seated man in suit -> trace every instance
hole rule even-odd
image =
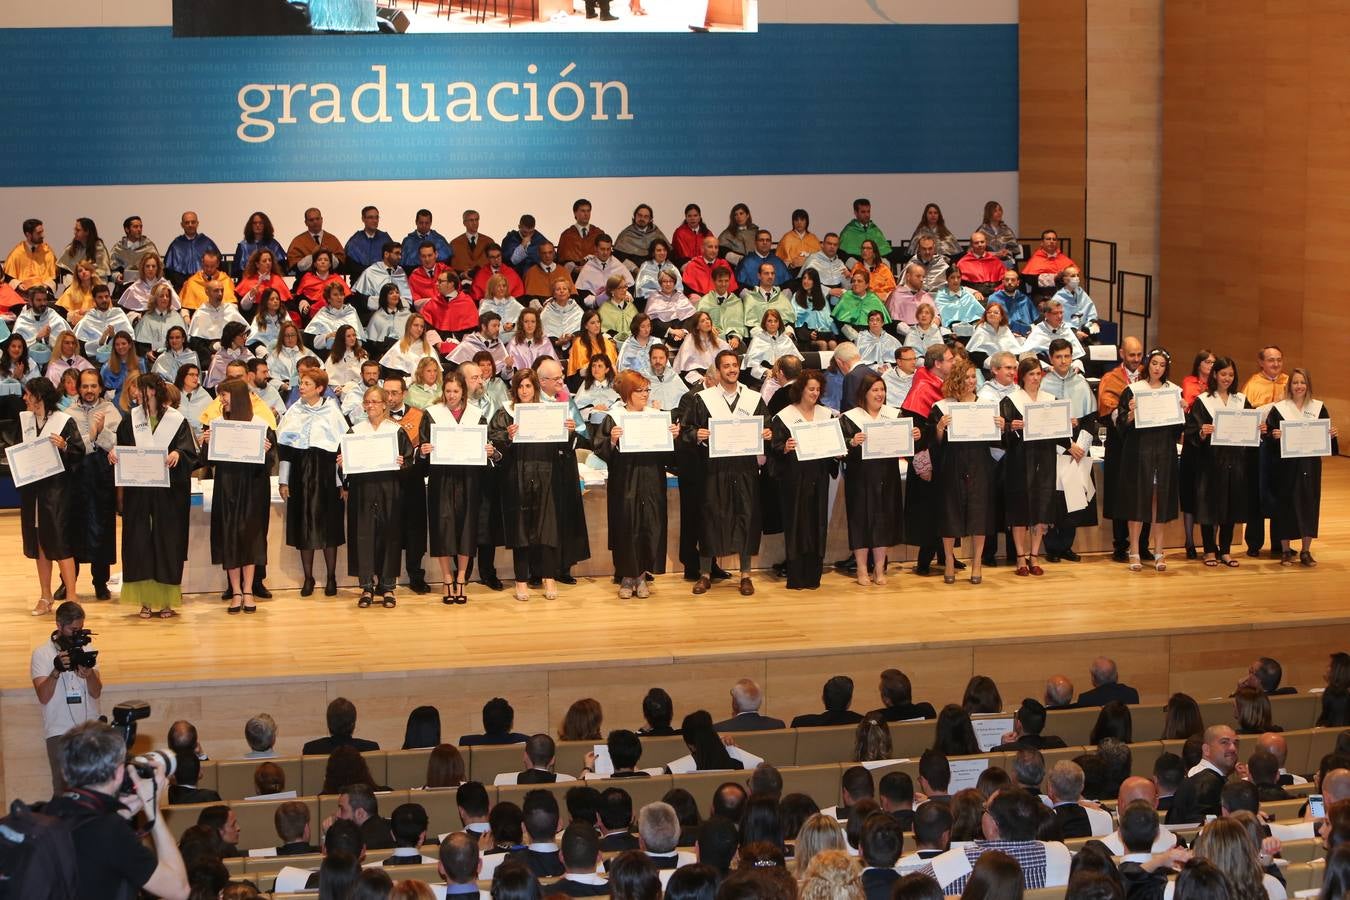
[[[199,759],[204,761],[210,759],[203,750],[200,744],[196,727],[190,722],[186,720],[176,720],[170,727],[167,733],[168,748],[176,754],[191,753]]]
[[[1251,686],[1259,688],[1264,693],[1269,696],[1278,696],[1298,693],[1294,686],[1282,686],[1282,666],[1277,660],[1267,657],[1260,657],[1249,666],[1248,674],[1238,682],[1237,687]]]
[[[777,768],[766,762],[760,762],[755,767],[747,780],[747,787],[751,796],[760,797],[771,796],[777,798],[781,797],[783,792],[783,777]]]
[[[274,828],[282,843],[276,847],[276,856],[287,856],[317,853],[320,849],[311,843],[311,818],[308,805],[296,800],[281,803],[274,812]]]
[[[1119,835],[1123,852],[1115,855],[1121,856],[1119,868],[1120,877],[1132,897],[1162,897],[1167,887],[1167,880],[1189,857],[1189,851],[1176,847],[1163,851],[1155,851],[1158,833],[1168,833],[1160,827],[1155,811],[1147,801],[1140,800],[1130,804],[1121,810]]]
[[[1301,785],[1307,783],[1307,779],[1300,775],[1288,772],[1285,766],[1288,755],[1288,743],[1284,735],[1277,732],[1266,732],[1259,736],[1257,742],[1258,750],[1267,752],[1275,759],[1278,769],[1278,782],[1279,786]]]
[[[489,798],[485,787],[478,781],[466,781],[456,789],[456,805],[464,830],[477,839],[490,832],[488,821],[489,807]]]
[[[586,897],[607,896],[610,892],[607,880],[600,874],[602,842],[594,827],[586,823],[574,822],[564,830],[561,841],[561,857],[565,871],[563,877],[548,889],[549,893],[558,893],[573,897]]]
[[[1068,677],[1061,674],[1052,676],[1047,680],[1044,693],[1044,705],[1048,710],[1073,708],[1075,704],[1073,700],[1074,686]]]
[[[739,835],[735,824],[725,818],[715,816],[707,818],[698,829],[698,836],[694,844],[698,863],[710,866],[717,871],[720,878],[724,878],[730,873],[731,865],[737,854],[739,842]]]
[[[952,824],[950,806],[943,802],[926,802],[915,810],[913,826],[915,852],[901,858],[896,865],[902,873],[921,868],[927,860],[946,852],[950,846],[950,835]]]
[[[558,803],[552,792],[536,788],[525,795],[522,806],[525,830],[528,842],[524,848],[507,854],[507,859],[524,863],[539,878],[561,876],[565,871],[556,841],[560,811]]]
[[[611,787],[602,792],[597,812],[597,827],[599,831],[599,849],[605,852],[617,852],[639,849],[639,839],[630,832],[633,814],[632,797],[623,789]]]
[[[188,752],[176,752],[177,765],[174,777],[174,784],[169,787],[168,802],[172,805],[179,805],[195,803],[219,802],[222,797],[214,790],[197,788],[197,784],[200,774],[200,762],[194,753]]]
[[[888,772],[881,779],[877,788],[880,805],[883,811],[890,814],[904,832],[911,831],[914,817],[914,784],[909,774],[899,771]]]
[[[1022,702],[1015,715],[1013,731],[1003,735],[1003,743],[994,749],[998,751],[1012,751],[1022,749],[1032,749],[1039,750],[1065,748],[1065,742],[1059,737],[1042,735],[1047,718],[1045,706],[1031,698],[1026,698]]]
[[[233,810],[225,804],[218,804],[207,807],[199,813],[197,825],[205,825],[216,830],[222,842],[222,858],[236,857],[241,855],[237,846],[240,836],[240,829],[237,818]]]
[[[841,778],[842,805],[821,810],[822,814],[830,815],[842,822],[847,821],[853,806],[861,800],[875,800],[875,785],[871,772],[863,766],[855,765],[845,770]]]
[[[1291,799],[1292,797],[1280,784],[1280,766],[1276,757],[1266,750],[1258,749],[1248,759],[1248,770],[1252,784],[1257,788],[1259,799],[1263,801],[1273,801]]]
[[[638,815],[639,847],[659,870],[674,869],[695,862],[693,854],[677,852],[677,847],[681,830],[677,814],[672,806],[663,802],[653,802],[642,807]]]
[[[514,710],[506,699],[497,697],[490,700],[485,704],[482,711],[483,734],[461,735],[458,742],[459,746],[485,746],[524,743],[528,740],[526,735],[513,732]]]
[[[827,680],[822,689],[822,700],[825,708],[822,713],[797,715],[791,722],[791,728],[814,727],[836,725],[854,725],[863,719],[860,714],[849,709],[853,695],[854,685],[853,680],[845,675],[836,675]]]
[[[1084,770],[1072,760],[1060,760],[1051,768],[1048,778],[1048,787],[1053,811],[1059,823],[1063,838],[1090,837],[1102,837],[1110,834],[1114,830],[1110,814],[1095,806],[1089,806],[1083,803]]]
[[[1235,769],[1238,761],[1238,737],[1229,725],[1212,725],[1204,731],[1201,761],[1188,771],[1186,780],[1180,786],[1167,813],[1166,822],[1170,824],[1183,824],[1202,823],[1207,815],[1219,815],[1221,811],[1221,794],[1224,783]]]
[[[932,705],[926,702],[914,703],[912,699],[912,686],[910,680],[901,670],[891,668],[883,671],[880,676],[879,692],[883,707],[868,714],[892,722],[905,721],[915,719],[936,719],[936,713]]]
[[[749,796],[745,787],[734,782],[725,782],[718,787],[713,796],[710,815],[724,818],[739,825]]]
[[[714,728],[719,732],[754,731],[780,729],[786,727],[782,720],[761,715],[759,711],[763,703],[764,697],[760,688],[752,679],[744,678],[737,681],[730,691],[733,717],[716,724]]]
[[[865,865],[861,875],[861,882],[867,900],[890,900],[893,885],[900,877],[896,864],[902,854],[904,841],[903,833],[898,823],[889,815],[882,813],[874,813],[864,821],[859,851]]]
[[[1173,798],[1185,779],[1186,768],[1180,757],[1174,753],[1164,752],[1155,760],[1152,779],[1157,788],[1157,809],[1166,812],[1170,809]]]
[[[1114,856],[1123,856],[1128,852],[1139,852],[1162,853],[1178,845],[1177,837],[1172,831],[1158,827],[1159,821],[1156,814],[1158,794],[1158,787],[1151,779],[1140,776],[1132,776],[1122,781],[1117,800],[1117,810],[1125,810],[1137,804],[1145,804],[1155,827],[1149,838],[1151,843],[1140,850],[1136,850],[1129,845],[1128,838],[1129,824],[1124,816],[1120,817],[1119,828],[1101,839]]]
[[[1046,772],[1043,754],[1038,750],[1024,747],[1016,750],[1012,766],[1014,779],[1018,786],[1037,796],[1041,795]]]
[[[527,768],[520,773],[502,773],[497,775],[494,781],[495,785],[524,784],[546,784],[575,781],[574,777],[564,774],[558,774],[553,771],[556,752],[555,742],[549,735],[540,733],[530,736],[525,743],[524,758]]]
[[[393,852],[382,862],[385,867],[436,863],[438,860],[421,854],[419,848],[425,842],[428,823],[428,815],[424,807],[417,803],[405,803],[395,808],[390,817],[391,830],[394,842]]]
[[[348,699],[340,697],[329,703],[326,713],[326,720],[329,731],[328,737],[311,740],[303,745],[302,755],[329,755],[338,747],[349,746],[361,752],[380,750],[378,742],[353,737],[357,719],[356,706]]]
[[[650,773],[636,768],[642,754],[642,746],[640,736],[635,732],[623,729],[617,729],[610,732],[607,738],[607,747],[614,771],[607,778],[650,777]],[[587,769],[593,768],[593,754],[587,754]]]
[[[390,849],[394,844],[390,820],[379,816],[378,799],[367,785],[352,785],[345,788],[339,796],[337,813],[324,822],[325,833],[334,820],[350,820],[360,829],[365,848],[373,850]]]
[[[927,800],[947,798],[950,784],[951,773],[950,764],[945,754],[930,748],[922,752],[919,763],[919,790]]]
[[[1138,691],[1134,688],[1118,682],[1118,671],[1115,661],[1106,657],[1098,657],[1091,663],[1090,672],[1093,688],[1079,695],[1078,707],[1101,707],[1114,700],[1128,705],[1137,705],[1139,701]]]
[[[438,872],[446,883],[446,898],[458,895],[472,895],[471,900],[477,900],[478,896],[477,880],[481,866],[477,836],[471,833],[461,831],[449,834],[439,846]]]

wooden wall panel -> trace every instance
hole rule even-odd
[[[1079,247],[1086,228],[1086,9],[1084,0],[1023,0],[1019,5],[1019,216],[1013,220],[1021,235],[1033,235],[1050,226],[1073,238],[1075,248]]]

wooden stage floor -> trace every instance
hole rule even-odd
[[[253,616],[227,616],[217,594],[192,596],[174,621],[140,621],[135,609],[114,603],[86,602],[111,703],[137,695],[156,705],[148,731],[160,736],[171,715],[197,720],[203,731],[242,753],[242,723],[251,713],[268,709],[282,722],[281,750],[322,732],[324,699],[343,694],[368,698],[359,732],[396,745],[413,702],[435,702],[450,736],[475,730],[480,704],[496,693],[516,704],[518,730],[554,730],[570,701],[592,695],[607,705],[607,728],[638,724],[640,698],[649,685],[662,684],[675,696],[679,715],[702,704],[719,714],[731,682],[743,674],[766,681],[768,711],[783,718],[819,709],[819,684],[838,671],[858,681],[857,709],[874,707],[876,672],[893,664],[909,672],[922,699],[959,701],[964,682],[974,672],[996,677],[1010,709],[1025,695],[1039,696],[1046,675],[1062,671],[1083,685],[1090,656],[1109,650],[1148,702],[1185,689],[1202,696],[1226,695],[1249,659],[1264,652],[1284,660],[1289,681],[1303,688],[1319,685],[1326,651],[1350,648],[1350,613],[1344,589],[1350,552],[1350,460],[1332,459],[1325,465],[1322,537],[1313,545],[1319,567],[1283,569],[1275,560],[1241,558],[1239,569],[1207,568],[1172,549],[1167,573],[1131,573],[1104,555],[1048,567],[1044,578],[1017,578],[1007,566],[989,570],[981,587],[892,571],[887,587],[862,588],[841,575],[828,572],[819,591],[790,592],[765,572],[756,576],[757,595],[744,599],[729,582],[698,598],[677,574],[657,578],[651,599],[621,601],[608,579],[585,579],[549,602],[536,590],[527,604],[471,584],[468,606],[445,607],[436,592],[420,598],[403,588],[398,608],[358,610],[352,589],[330,598],[280,591]],[[32,787],[41,744],[28,669],[29,653],[54,627],[27,614],[38,592],[32,563],[13,550],[0,561],[8,599],[0,613],[0,727],[6,800]],[[0,514],[0,540],[18,547],[17,515]],[[1179,523],[1168,528],[1168,547],[1180,543]]]

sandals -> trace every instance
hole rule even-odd
[[[165,620],[177,617],[178,614],[171,607],[166,607],[157,613],[158,619]],[[251,611],[246,608],[245,607],[245,612]]]
[[[147,620],[152,618],[153,614],[148,606],[142,606],[138,614],[139,618]]]
[[[1219,563],[1226,567],[1235,568],[1240,567],[1240,562],[1228,555],[1225,555],[1219,558]]]
[[[1218,561],[1213,554],[1206,554],[1206,555],[1203,561],[1205,566],[1208,567],[1213,568],[1218,566]]]
[[[363,609],[368,608],[373,604],[373,595],[371,590],[367,589],[363,589],[357,603],[358,607]]]
[[[1160,573],[1166,571],[1167,567],[1164,554],[1161,552],[1155,553],[1155,571]]]
[[[514,590],[514,598],[520,602],[528,602],[529,600],[528,591],[525,583],[517,581]]]
[[[31,615],[35,617],[39,617],[47,615],[51,613],[53,606],[53,601],[45,598],[40,598],[35,607],[31,611]]]
[[[397,601],[395,595],[391,592],[387,592],[383,595],[382,602],[382,606],[387,609],[391,609],[397,607]]]
[[[1129,562],[1128,569],[1133,572],[1138,572],[1142,570],[1141,557],[1139,553],[1130,553],[1128,556]]]
[[[249,593],[243,593],[241,597],[245,598],[243,601],[242,611],[247,614],[252,614],[257,612],[257,608],[256,604],[250,604],[247,599],[253,596]]]
[[[1299,558],[1300,564],[1305,567],[1315,567],[1318,563],[1313,557],[1310,551],[1306,550],[1300,551]]]
[[[543,595],[545,600],[554,600],[558,599],[557,581],[553,579],[546,579],[544,591]],[[550,587],[549,582],[552,583]]]
[[[1288,567],[1292,567],[1295,562],[1295,553],[1291,550],[1284,550],[1281,554],[1280,562],[1281,566]]]

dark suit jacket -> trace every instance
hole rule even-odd
[[[862,872],[861,881],[867,900],[890,900],[893,884],[900,879],[899,871],[892,869],[871,868]]]
[[[367,850],[393,849],[394,845],[390,820],[377,815],[366,820],[361,827],[362,836]]]
[[[825,711],[820,713],[799,715],[792,720],[790,727],[795,728],[832,726],[857,724],[862,718],[861,714],[850,710],[842,711]]]
[[[604,836],[600,841],[600,849],[604,852],[618,852],[639,849],[639,839],[634,835],[629,833],[617,832]]]
[[[557,852],[544,852],[536,851],[527,848],[507,854],[507,859],[524,863],[537,877],[555,877],[564,874],[565,870]]]
[[[393,866],[414,865],[418,865],[422,863],[420,851],[418,854],[409,856],[392,856],[387,857],[382,861],[382,865],[388,867]]]
[[[1080,694],[1076,706],[1081,707],[1100,707],[1112,702],[1119,702],[1129,705],[1139,704],[1139,696],[1137,690],[1127,685],[1117,683],[1102,686],[1089,690]]]
[[[575,898],[602,896],[607,896],[610,892],[608,884],[598,885],[586,884],[564,877],[549,887],[549,893],[560,893]]]
[[[1054,806],[1053,812],[1059,824],[1062,839],[1090,837],[1092,832],[1091,823],[1086,810],[1078,803],[1066,804]]]
[[[277,856],[286,856],[319,853],[320,849],[317,846],[300,841],[286,844],[276,847]]]
[[[841,415],[856,405],[855,400],[864,376],[868,374],[875,374],[874,370],[865,364],[857,363],[844,378],[843,385],[843,393],[841,399],[839,411]]]
[[[614,772],[606,777],[613,779],[622,778],[632,778],[651,777],[651,773],[641,770],[633,770],[635,771]]]
[[[998,751],[1016,751],[1022,749],[1029,749],[1041,751],[1048,749],[1059,749],[1068,746],[1061,738],[1054,736],[1024,734],[1016,741],[1000,745],[994,749]]]
[[[360,752],[376,751],[380,749],[378,742],[352,737],[330,736],[309,741],[304,744],[302,750],[302,755],[328,755],[339,747],[349,746]]]
[[[220,795],[215,791],[209,789],[193,788],[176,785],[169,786],[168,800],[169,804],[174,805],[201,803],[217,803],[221,801]]]
[[[1258,796],[1260,801],[1265,802],[1292,799],[1293,795],[1290,794],[1278,785],[1260,785],[1258,788]]]
[[[1203,822],[1206,815],[1219,815],[1221,810],[1221,792],[1225,781],[1212,769],[1206,769],[1184,781],[1173,797],[1165,819],[1166,824],[1186,824]]]
[[[869,712],[868,716],[880,717],[889,723],[919,718],[932,719],[936,718],[936,711],[929,702],[911,703],[899,706],[885,707]]]
[[[782,720],[775,718],[763,716],[758,713],[743,713],[718,723],[713,727],[720,732],[754,731],[782,729],[786,727]]]
[[[518,733],[502,733],[500,734],[482,734],[464,735],[460,737],[458,742],[459,746],[486,746],[525,743],[528,739],[526,735]]]
[[[556,773],[538,769],[528,769],[517,774],[517,785],[542,784],[550,784],[558,782]]]

